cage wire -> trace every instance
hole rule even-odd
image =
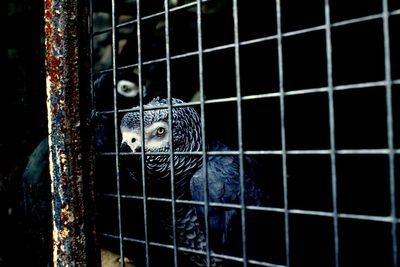
[[[286,1],[203,0],[191,1],[101,1],[91,0],[93,89],[96,118],[96,150],[97,238],[102,251],[113,253],[122,266],[193,266],[191,259],[197,254],[205,258],[205,265],[220,264],[225,266],[398,266],[399,222],[399,101],[400,94],[399,41],[400,6],[398,1],[383,0],[370,2],[315,0],[310,2]],[[153,109],[165,109],[169,114],[187,105],[197,110],[201,119],[202,146],[199,152],[180,153],[170,150],[163,154],[171,158],[200,156],[205,170],[208,157],[215,156],[238,158],[241,192],[244,188],[247,156],[257,160],[263,171],[258,179],[261,187],[269,197],[266,205],[246,205],[244,194],[234,203],[221,203],[180,198],[176,190],[174,159],[169,161],[171,180],[163,185],[169,192],[161,197],[146,178],[146,157],[153,154],[147,151],[131,152],[121,151],[120,119],[128,112],[138,112],[141,119],[140,137],[144,139],[143,115]],[[208,215],[211,209],[237,210],[240,218],[235,236],[240,245],[230,252],[214,251]],[[179,210],[183,207],[203,207],[206,219],[201,223],[206,235],[206,248],[198,250],[178,244]],[[171,237],[167,236],[155,211],[161,208],[170,211]],[[131,158],[140,159],[136,182],[122,167]],[[214,137],[230,147],[230,151],[212,151],[204,144]],[[150,107],[144,105],[157,96],[168,99],[164,107]],[[185,104],[173,104],[171,98],[181,98]],[[172,128],[173,118],[169,115],[167,125]]]

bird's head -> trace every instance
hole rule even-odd
[[[144,133],[142,139],[141,126],[141,117],[139,111],[129,112],[124,115],[121,121],[120,128],[122,136],[121,151],[126,152],[140,152],[143,148],[146,153],[151,153],[170,152],[172,147],[174,152],[189,152],[201,150],[201,140],[200,119],[198,113],[190,106],[172,107],[172,126],[169,125],[169,119],[168,100],[156,98],[144,106],[143,119]],[[154,155],[146,155],[145,162],[147,173],[161,179],[169,176],[170,172],[170,154]],[[180,175],[186,173],[200,162],[196,156],[178,155],[174,155],[174,165],[175,175]],[[181,104],[183,101],[173,98],[171,100],[172,105]],[[172,137],[172,146],[170,141]]]

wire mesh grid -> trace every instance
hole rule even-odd
[[[344,6],[337,1],[313,1],[309,6],[277,0],[264,3],[246,3],[242,1],[162,1],[151,3],[133,1],[130,5],[112,0],[104,6],[92,1],[92,20],[104,12],[110,14],[103,28],[93,30],[94,55],[100,40],[106,40],[111,57],[106,64],[96,69],[94,89],[96,116],[108,121],[96,127],[97,135],[106,137],[106,145],[99,147],[96,156],[99,189],[98,234],[100,245],[115,251],[122,258],[131,258],[139,266],[187,266],[180,254],[204,255],[206,266],[213,266],[213,258],[222,259],[227,266],[344,266],[398,266],[399,209],[398,198],[398,165],[400,150],[398,138],[398,105],[400,78],[397,46],[400,6],[393,1],[382,0],[372,4]],[[220,155],[237,157],[239,163],[240,189],[245,192],[245,157],[257,158],[267,170],[260,181],[270,198],[267,205],[247,205],[243,193],[237,203],[222,203],[179,198],[176,194],[174,159],[178,156],[201,156],[203,170],[206,174],[207,158]],[[169,113],[187,106],[198,109],[201,120],[202,146],[198,152],[176,152],[172,150],[162,153],[120,151],[121,140],[120,125],[121,117],[128,112],[139,112],[142,126],[145,112],[156,109],[165,109]],[[212,207],[239,210],[240,224],[237,233],[241,246],[236,254],[213,251],[211,237],[206,233],[206,245],[202,251],[178,244],[178,211],[182,205],[203,207],[205,219]],[[170,156],[170,193],[168,197],[153,196],[148,184],[145,157],[164,155]],[[170,208],[172,230],[171,239],[158,238],[160,222],[153,222],[152,208],[164,204]],[[120,167],[127,156],[141,157],[139,182],[134,182]],[[205,146],[208,136],[219,136],[233,148],[229,151],[212,151]],[[135,96],[127,99],[121,97],[121,81],[130,80],[137,87]],[[154,96],[167,97],[167,105],[163,107],[143,106]],[[171,97],[183,98],[186,103],[173,105]],[[206,218],[203,223],[204,231],[209,234],[210,222]],[[204,182],[205,200],[209,194],[206,175]],[[173,118],[168,116],[168,127],[172,128]],[[144,141],[145,129],[141,126],[140,135]],[[169,143],[173,143],[174,136],[169,136]]]

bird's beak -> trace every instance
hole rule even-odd
[[[120,151],[123,152],[131,152],[131,150],[128,144],[126,143],[128,142],[122,142],[120,147]]]
[[[134,143],[131,148],[132,148],[132,151],[135,152],[141,152],[141,145],[138,143]]]
[[[136,142],[131,144],[129,144],[125,141],[124,140],[121,144],[120,149],[121,152],[141,152],[141,147],[140,143]]]

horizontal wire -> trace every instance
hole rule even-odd
[[[192,7],[196,6],[198,2],[192,2],[190,3],[189,3],[178,6],[168,9],[168,13],[174,12]],[[165,11],[159,11],[161,12],[152,13],[152,14],[141,17],[140,20],[143,21],[151,19],[157,17],[165,15]],[[120,23],[116,25],[116,29],[117,29],[129,26],[137,23],[137,19],[134,19]],[[112,30],[112,27],[108,27],[101,30],[99,30],[93,33],[93,36],[95,36],[109,32]],[[202,0],[203,3],[205,3],[213,0]]]
[[[336,22],[332,23],[330,27],[339,27],[362,22],[380,19],[384,16],[383,12],[378,14],[375,14]],[[317,26],[311,27],[293,31],[285,32],[282,33],[282,37],[286,37],[290,36],[299,35],[315,31],[324,30],[326,26],[324,25],[319,25]],[[256,42],[260,42],[268,40],[276,39],[278,35],[272,35],[270,36],[264,37],[240,42],[239,44],[242,45],[252,44]],[[169,12],[173,12],[188,8],[196,5],[196,2],[192,2],[180,6],[169,9]],[[162,11],[141,17],[141,21],[147,20],[156,17],[164,15],[166,11]],[[137,19],[133,19],[116,25],[117,29],[125,27],[137,23]],[[113,27],[109,27],[93,32],[93,36],[100,35],[111,31]],[[393,16],[400,15],[400,9],[399,9],[389,12],[389,16]],[[201,2],[207,2],[212,0],[204,0]],[[231,45],[234,46],[234,44]]]
[[[383,155],[390,154],[392,150],[385,148],[380,149],[340,149],[333,151],[337,154],[342,155]],[[320,150],[286,150],[285,153],[291,155],[329,155],[332,151],[328,149],[322,149]],[[255,156],[260,155],[282,155],[284,151],[280,150],[245,150],[242,152],[246,155],[251,155]],[[139,152],[97,152],[96,155],[99,156],[114,156],[117,154],[121,156],[139,156],[142,154]],[[221,156],[237,156],[241,153],[238,151],[231,150],[233,151],[207,151],[204,155]],[[193,151],[191,152],[173,152],[174,155],[187,156],[192,156],[196,155],[201,156],[204,154],[200,151]],[[146,155],[169,155],[169,152],[146,152]],[[395,149],[393,154],[400,154],[400,149]]]
[[[350,219],[383,222],[392,223],[394,218],[390,216],[380,216],[360,214],[342,213],[338,213],[337,217],[344,219]],[[289,214],[306,215],[326,217],[332,217],[334,216],[333,212],[318,211],[298,209],[288,209]],[[258,206],[246,205],[244,209],[252,211],[269,212],[284,213],[285,209],[281,208],[262,206]],[[209,207],[215,207],[235,209],[240,209],[243,207],[239,204],[223,203],[213,202],[209,202]],[[174,201],[180,204],[195,205],[204,206],[204,202],[202,201],[182,200],[178,199]],[[171,203],[171,199],[166,198],[148,197],[146,199],[150,201]],[[131,195],[127,195],[121,194],[121,198],[143,200],[143,196]],[[117,198],[117,194],[108,193],[100,195],[106,197]],[[400,218],[395,218],[395,223],[400,223]]]
[[[332,86],[334,91],[352,90],[375,87],[381,87],[386,86],[387,81],[377,81],[373,82],[365,82],[352,84]],[[286,96],[294,96],[311,94],[328,92],[328,87],[318,87],[320,88],[315,88],[295,90],[287,91],[283,93]],[[243,96],[241,99],[246,101],[263,99],[270,98],[278,98],[280,94],[279,92],[275,92],[271,93],[262,94]],[[228,97],[226,98],[222,98],[206,100],[205,99],[204,104],[228,103],[237,101],[236,97]],[[200,101],[192,101],[194,102],[172,104],[172,107],[177,107],[196,106],[200,105]],[[168,109],[167,105],[163,106],[151,107],[144,107],[144,111],[145,110]],[[127,109],[121,109],[117,111],[121,113],[133,111],[139,111],[139,107],[134,107]],[[96,111],[96,115],[106,114],[110,114],[114,112],[113,110],[103,110],[101,111]],[[392,84],[400,84],[400,79],[396,80],[392,80]]]
[[[234,261],[241,262],[244,260],[240,257],[233,256],[211,252],[211,256],[217,258]],[[255,260],[251,259],[247,261],[252,264],[256,264],[261,266],[274,267],[283,267],[286,265],[282,265],[270,263],[263,261]],[[192,249],[184,247],[178,246],[176,250],[188,253],[192,253],[200,255],[206,255],[205,251]],[[149,245],[170,249],[174,249],[174,246],[172,245],[162,243],[152,241],[154,242],[149,242]],[[140,239],[129,237],[124,237],[122,240],[141,244],[145,244],[145,241],[144,241]],[[98,231],[97,235],[109,238],[115,239],[119,239],[119,237],[115,235],[107,233],[99,232]]]
[[[342,21],[330,24],[333,28],[367,21],[372,20],[379,19],[383,18],[383,12],[382,14],[378,14],[361,17]],[[312,27],[283,33],[282,32],[282,37],[289,37],[297,35],[302,35],[306,33],[325,30],[326,26],[324,25],[320,25]],[[279,37],[276,35],[269,36],[242,41],[238,42],[240,46],[244,46],[253,44],[273,40],[275,40]],[[203,49],[201,53],[208,53],[232,48],[236,47],[234,43],[230,43],[232,44],[227,44],[210,48]],[[198,55],[198,51],[193,51],[169,57],[171,60],[176,59]],[[166,57],[152,60],[144,61],[141,63],[144,65],[152,64],[166,61]],[[111,27],[97,32],[93,33],[94,37],[96,35],[103,34],[108,31],[111,31]],[[164,11],[150,16],[143,17],[142,20],[157,16],[163,15]],[[395,16],[400,14],[400,9],[389,13],[389,16]],[[123,68],[132,67],[136,67],[138,63],[116,68],[119,70]],[[136,22],[136,20],[131,21],[122,23],[125,26],[129,24],[129,23]],[[102,73],[111,71],[111,69],[108,69],[97,72]],[[176,8],[170,10],[175,11],[178,9]],[[188,6],[193,3],[189,3]]]
[[[331,27],[338,27],[347,25],[356,23],[363,22],[371,20],[381,19],[385,16],[384,15],[382,12],[381,14],[377,14],[371,15],[366,16],[353,19],[350,19],[333,23],[332,22]]]

